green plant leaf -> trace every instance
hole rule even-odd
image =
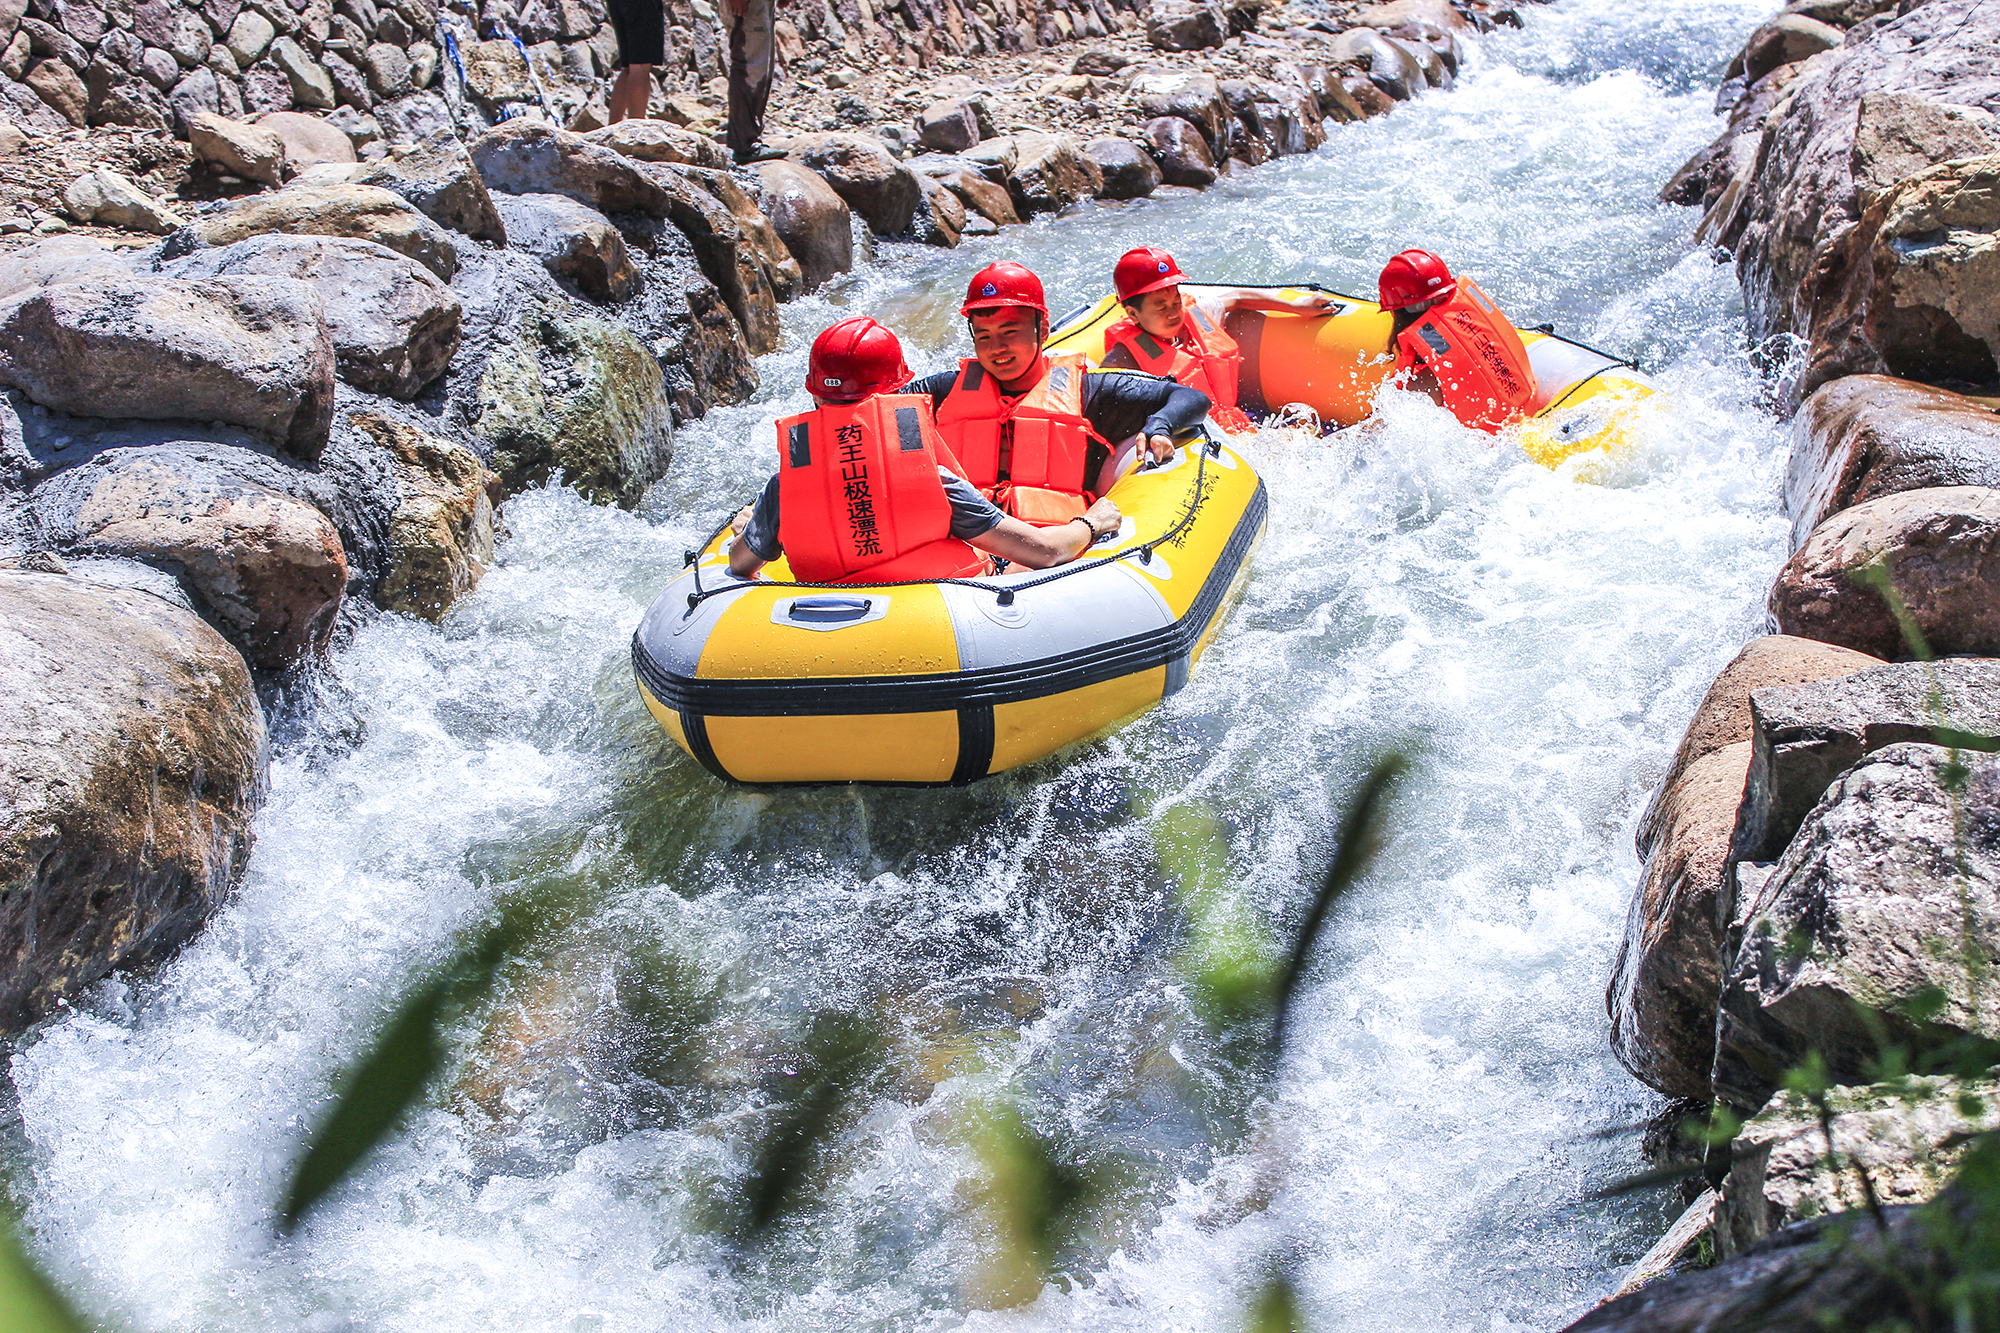
[[[767,1130],[755,1150],[737,1233],[739,1240],[756,1243],[776,1225],[800,1210],[816,1192],[814,1167],[823,1146],[881,1065],[882,1039],[874,1024],[852,1015],[828,1013],[815,1017],[801,1055],[800,1084],[774,1108]]]
[[[1265,1283],[1251,1304],[1245,1333],[1308,1333],[1293,1284],[1285,1276],[1274,1276]]]
[[[14,1224],[0,1225],[0,1329],[8,1333],[85,1333],[85,1323],[29,1256]]]
[[[483,997],[492,986],[499,966],[528,933],[525,918],[511,913],[464,946],[433,980],[409,994],[388,1022],[370,1050],[350,1072],[338,1101],[312,1134],[296,1162],[279,1216],[280,1232],[290,1234],[313,1209],[387,1139],[442,1065],[444,1056],[441,1034],[450,1011]]]

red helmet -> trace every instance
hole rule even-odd
[[[1184,275],[1171,254],[1157,247],[1141,247],[1128,251],[1118,262],[1114,271],[1114,284],[1118,299],[1125,302],[1147,293],[1178,285],[1184,280]]]
[[[1409,249],[1395,255],[1385,264],[1378,281],[1379,303],[1384,310],[1396,310],[1419,302],[1448,297],[1456,293],[1456,283],[1442,259],[1433,253],[1419,249]]]
[[[1014,307],[1033,309],[1047,321],[1048,311],[1043,286],[1039,278],[1025,266],[1013,261],[999,261],[979,271],[971,279],[961,314],[969,316],[978,311]]]
[[[913,378],[895,334],[871,318],[860,316],[845,319],[825,329],[815,340],[809,357],[808,388],[814,396],[837,403],[854,403],[870,395],[899,387]]]

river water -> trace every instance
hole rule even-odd
[[[949,252],[904,249],[786,313],[789,347],[764,360],[765,394],[683,431],[674,470],[635,515],[594,508],[555,488],[509,501],[498,566],[442,628],[382,617],[341,648],[326,680],[277,720],[272,795],[242,891],[199,940],[157,977],[112,983],[17,1047],[8,1180],[47,1266],[105,1326],[157,1330],[1231,1329],[1273,1263],[1292,1271],[1315,1329],[1547,1330],[1587,1308],[1665,1226],[1666,1199],[1586,1200],[1637,1163],[1635,1124],[1658,1106],[1607,1055],[1601,988],[1633,882],[1635,819],[1707,680],[1760,625],[1762,591],[1783,550],[1780,430],[1761,409],[1731,270],[1692,250],[1693,212],[1655,204],[1657,185],[1711,134],[1715,72],[1769,7],[1751,0],[1565,0],[1474,46],[1462,83],[1209,192],[1087,212]],[[1385,255],[1413,243],[1441,251],[1515,314],[1638,358],[1669,390],[1637,453],[1597,486],[1562,478],[1398,395],[1370,439],[1264,432],[1242,447],[1268,479],[1272,518],[1245,595],[1185,691],[1125,729],[965,791],[727,789],[664,741],[633,695],[627,639],[689,545],[770,468],[770,416],[797,407],[803,344],[840,313],[868,309],[902,330],[920,372],[961,353],[953,299],[976,266],[1018,253],[1071,305],[1098,295],[1120,251],[1162,242],[1201,280],[1313,279],[1364,292]],[[460,1034],[452,1071],[402,1135],[292,1241],[275,1241],[271,1217],[292,1151],[406,983],[500,901],[533,895],[559,924]],[[1281,1079],[1270,1087],[1193,1012],[1183,964],[1191,887],[1216,911],[1290,930],[1328,859],[1330,821],[1373,753],[1397,743],[1419,753],[1372,875],[1338,910],[1303,994]],[[897,1035],[897,1055],[831,1149],[824,1196],[756,1253],[721,1237],[752,1133],[812,1014],[873,1013]],[[972,1125],[1000,1095],[1103,1186],[1050,1285],[1022,1308],[980,1309],[975,1276],[992,1240]]]

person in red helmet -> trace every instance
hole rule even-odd
[[[1380,307],[1394,314],[1393,336],[1399,374],[1407,374],[1410,387],[1428,393],[1467,425],[1492,433],[1529,412],[1539,392],[1536,377],[1518,332],[1480,288],[1466,278],[1454,278],[1441,258],[1428,251],[1410,248],[1389,259],[1378,281]]]
[[[1106,353],[1100,365],[1109,368],[1129,368],[1167,376],[1203,391],[1211,400],[1210,416],[1223,430],[1238,434],[1255,428],[1238,403],[1238,380],[1241,358],[1234,339],[1223,329],[1224,316],[1231,309],[1323,313],[1335,304],[1333,297],[1315,294],[1290,300],[1243,287],[1209,288],[1200,300],[1181,291],[1184,275],[1171,254],[1157,247],[1139,247],[1124,254],[1114,268],[1114,286],[1128,316],[1105,331]]]
[[[911,377],[894,333],[866,316],[836,322],[816,339],[809,358],[808,383],[816,408],[776,422],[779,469],[755,502],[738,513],[728,558],[731,573],[746,579],[783,553],[798,581],[875,583],[976,576],[992,571],[991,555],[1032,569],[1074,560],[1100,537],[1117,531],[1122,520],[1114,503],[1101,499],[1064,526],[1043,529],[1006,515],[958,475],[956,461],[938,435],[928,398],[898,391]]]
[[[957,368],[912,383],[909,392],[928,394],[936,407],[938,430],[964,468],[965,479],[994,498],[1008,512],[1036,524],[1066,523],[1087,512],[1095,497],[1114,481],[1115,443],[1138,437],[1155,461],[1173,457],[1174,437],[1197,429],[1210,404],[1199,390],[1154,377],[1123,372],[1093,372],[1080,354],[1044,354],[1049,314],[1041,281],[1024,265],[1002,260],[973,275],[961,311],[968,321],[974,354]]]

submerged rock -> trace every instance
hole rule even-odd
[[[495,558],[494,514],[487,487],[494,478],[471,450],[379,413],[354,413],[349,424],[394,458],[397,495],[389,522],[375,600],[384,609],[436,620],[477,583]]]
[[[1835,1081],[1857,1082],[1887,1040],[1911,1047],[1959,1032],[2000,1038],[2000,991],[1983,979],[2000,923],[2000,756],[1919,744],[1896,744],[1878,751],[1840,777],[1813,809],[1730,933],[1734,951],[1725,968],[1717,1035],[1714,1093],[1735,1106],[1762,1106],[1787,1070],[1817,1050]],[[1943,1005],[1918,1022],[1906,1012],[1934,995]]]
[[[0,1023],[16,1032],[115,970],[159,961],[196,933],[227,894],[250,853],[252,817],[263,799],[266,737],[263,715],[240,655],[197,616],[153,594],[54,575],[0,572],[0,744]]]
[[[1779,573],[1767,600],[1772,625],[1783,632],[1843,645],[1884,658],[1913,656],[1889,604],[1877,588],[1857,579],[1862,570],[1883,566],[1899,597],[1934,654],[2000,656],[2000,490],[1970,485],[1912,490],[1881,496],[1835,514],[1817,527]]]

